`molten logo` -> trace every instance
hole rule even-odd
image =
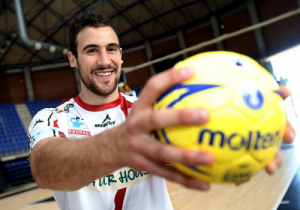
[[[279,131],[277,131],[273,133],[267,133],[263,135],[262,135],[260,131],[249,131],[247,135],[243,135],[238,133],[233,133],[227,136],[221,131],[212,131],[208,129],[204,129],[200,132],[199,139],[199,143],[201,144],[207,144],[207,143],[211,146],[218,144],[220,148],[228,147],[232,150],[239,150],[243,148],[247,150],[253,149],[256,150],[267,149],[270,147],[278,146],[280,141],[280,138]],[[209,141],[207,142],[205,143],[205,141]]]

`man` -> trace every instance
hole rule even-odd
[[[188,124],[205,124],[209,119],[209,115],[205,110],[199,109],[165,110],[153,111],[152,105],[161,94],[171,87],[192,77],[194,72],[190,69],[172,70],[166,71],[151,78],[145,86],[137,102],[132,98],[118,93],[117,85],[122,65],[122,52],[114,27],[108,18],[99,14],[87,13],[78,16],[71,25],[69,37],[70,51],[68,55],[70,66],[78,69],[81,79],[81,91],[79,95],[55,109],[44,109],[35,116],[29,128],[31,151],[30,161],[33,175],[38,185],[42,188],[52,189],[60,209],[172,209],[165,183],[163,177],[191,188],[205,190],[209,189],[209,184],[186,176],[171,167],[162,164],[160,158],[189,165],[209,164],[213,163],[213,156],[209,153],[201,151],[188,151],[162,144],[155,140],[151,134],[154,130],[175,125]],[[276,157],[267,168],[268,173],[273,173],[280,164],[280,157]],[[285,140],[292,141],[291,128],[288,124]],[[287,96],[286,89],[282,89],[282,93]]]

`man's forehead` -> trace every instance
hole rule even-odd
[[[102,27],[87,27],[80,31],[77,36],[77,41],[78,45],[84,45],[92,43],[95,44],[101,44],[118,43],[118,38],[114,30],[109,26],[106,26]]]

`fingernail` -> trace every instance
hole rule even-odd
[[[204,190],[208,190],[209,188],[209,184],[201,182],[196,182],[194,186],[196,190],[197,189]]]
[[[277,164],[275,163],[274,162],[273,168],[274,172],[276,172],[278,168]]]
[[[193,116],[195,120],[201,123],[207,122],[209,118],[209,114],[208,111],[204,110],[197,110],[199,111],[195,112]]]
[[[212,163],[213,159],[212,155],[205,153],[200,153],[197,158],[197,163],[203,165],[208,165]]]
[[[295,137],[295,130],[293,128],[291,131],[291,140],[293,141]]]
[[[277,168],[278,168],[276,163],[274,162],[276,161],[272,162],[271,169],[272,167],[272,173],[276,172]]]
[[[182,77],[187,79],[191,77],[194,73],[194,70],[190,68],[182,68],[180,71],[180,73]]]

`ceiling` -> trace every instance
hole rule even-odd
[[[110,17],[116,26],[120,37],[121,46],[125,49],[137,46],[161,36],[196,23],[209,17],[225,11],[229,11],[236,6],[246,4],[246,0],[102,0],[98,1],[94,0],[1,0],[0,7],[0,68],[3,70],[51,63],[61,61],[66,59],[66,55],[56,52],[52,53],[45,50],[37,50],[24,45],[21,39],[18,24],[15,6],[16,2],[21,2],[21,7],[23,12],[22,17],[24,21],[26,31],[29,38],[34,41],[50,44],[64,48],[68,48],[68,26],[76,14],[89,10],[93,10],[98,13],[102,13]]]

